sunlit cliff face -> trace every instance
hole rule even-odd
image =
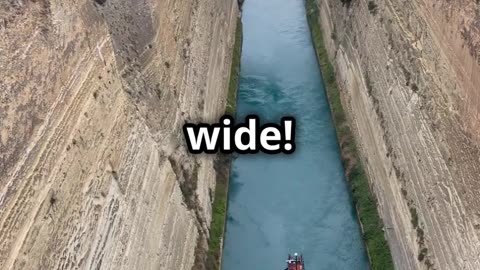
[[[479,37],[478,24],[478,5],[473,1],[372,1],[375,5],[355,0],[348,6],[336,1],[319,1],[321,14],[320,19],[324,32],[325,39],[331,56],[335,59],[337,78],[343,89],[343,101],[348,108],[358,140],[362,146],[363,158],[372,180],[372,188],[376,193],[385,227],[391,228],[386,231],[397,268],[404,269],[479,269],[480,263],[476,254],[480,244],[478,237],[480,220],[476,209],[480,207],[477,194],[480,189],[476,179],[479,173],[478,128],[478,81],[479,67],[477,50]]]

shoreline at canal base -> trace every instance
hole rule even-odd
[[[222,258],[228,206],[228,193],[229,187],[231,162],[233,158],[231,154],[225,154],[219,153],[216,158],[214,165],[216,173],[216,180],[214,200],[212,206],[212,218],[210,228],[209,248],[207,256],[207,269],[212,270],[218,270],[222,269]],[[237,24],[235,36],[235,41],[232,56],[232,61],[225,114],[235,117],[236,107],[237,92],[239,84],[240,69],[240,65],[243,35],[241,18],[237,18]]]

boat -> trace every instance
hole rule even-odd
[[[292,257],[289,253],[288,258],[286,261],[287,265],[287,268],[284,270],[305,270],[304,264],[303,255],[298,255],[298,253],[295,253]]]

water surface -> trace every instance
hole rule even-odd
[[[345,270],[351,269],[358,270],[368,269],[368,263],[355,213],[344,177],[338,146],[305,15],[304,2],[300,0],[247,0],[244,5],[243,14],[244,37],[241,64],[241,76],[238,96],[237,119],[243,119],[248,114],[258,114],[262,121],[278,122],[282,116],[294,116],[297,121],[296,137],[297,151],[291,155],[242,155],[233,160],[227,226],[223,263],[223,270],[284,270],[286,254],[296,252],[303,253],[306,261],[306,269]]]

